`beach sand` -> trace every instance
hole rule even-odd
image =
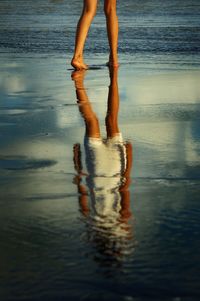
[[[1,200],[0,222],[1,226],[1,296],[6,300],[15,300],[14,295],[20,295],[25,291],[29,300],[38,300],[41,291],[49,299],[51,293],[55,299],[59,295],[78,299],[80,295],[88,294],[96,298],[97,294],[121,299],[124,295],[141,296],[145,293],[140,288],[150,287],[148,295],[158,297],[163,292],[171,296],[171,288],[177,283],[175,290],[182,294],[199,294],[197,277],[190,259],[197,255],[196,247],[198,238],[199,146],[199,134],[200,90],[199,85],[200,73],[198,69],[159,64],[132,64],[131,68],[122,63],[119,69],[118,79],[120,102],[118,124],[124,140],[132,144],[133,152],[133,163],[131,174],[130,194],[132,218],[134,222],[132,239],[128,243],[127,254],[119,262],[106,264],[106,259],[87,238],[87,228],[84,221],[80,220],[79,196],[74,180],[76,174],[73,158],[73,146],[78,143],[83,148],[85,131],[84,120],[79,112],[74,85],[71,76],[72,70],[63,57],[9,55],[5,54],[1,62],[2,69],[1,88],[1,130],[0,134]],[[105,136],[105,117],[107,106],[109,79],[108,69],[100,59],[85,75],[85,88],[94,111],[98,116],[103,136]],[[165,281],[171,284],[170,289],[165,287]],[[103,283],[108,286],[104,289],[99,283]],[[152,290],[156,284],[159,290]],[[187,277],[182,273],[187,269]],[[116,288],[118,280],[122,284]],[[8,288],[13,287],[13,294]]]

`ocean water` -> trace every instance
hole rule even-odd
[[[119,55],[120,67],[118,72],[110,73],[105,65],[108,55],[108,49],[103,10],[103,1],[99,1],[98,11],[90,30],[85,49],[85,60],[92,68],[86,72],[73,72],[70,65],[74,44],[75,27],[81,11],[81,1],[55,0],[49,1],[0,0],[0,232],[0,301],[29,300],[181,300],[200,300],[200,264],[199,256],[200,212],[199,198],[200,168],[200,4],[198,0],[135,1],[131,0],[118,1],[118,12],[120,29],[119,40]]]

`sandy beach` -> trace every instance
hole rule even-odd
[[[159,7],[158,1],[150,1],[143,6],[138,2],[127,1],[124,10],[119,6],[121,30],[119,52],[120,65],[117,78],[119,99],[118,126],[122,137],[117,147],[132,146],[132,163],[129,176],[123,176],[129,183],[124,194],[129,208],[125,219],[118,215],[115,221],[103,219],[99,211],[98,202],[94,203],[94,194],[81,192],[82,185],[90,189],[91,176],[87,164],[87,151],[84,144],[86,125],[82,112],[84,104],[80,103],[74,81],[71,77],[73,72],[69,62],[72,55],[75,26],[78,15],[79,0],[71,4],[61,1],[38,2],[31,1],[28,7],[25,1],[20,1],[21,6],[14,0],[0,2],[1,13],[0,29],[2,37],[0,51],[0,206],[0,262],[0,300],[129,300],[151,298],[159,301],[164,295],[167,300],[196,300],[200,297],[199,282],[199,227],[200,135],[200,79],[199,36],[198,1],[183,1],[180,9],[180,1],[165,3],[165,15]],[[84,75],[83,83],[88,102],[98,119],[103,139],[106,138],[105,118],[107,113],[110,82],[109,70],[105,64],[108,55],[100,3],[99,10],[90,33],[85,55],[90,68]],[[92,177],[93,182],[102,180],[106,187],[111,178],[117,180],[118,175],[98,177],[95,173]],[[113,219],[119,213],[114,206],[109,214]],[[111,198],[117,199],[120,191],[110,191]],[[92,214],[87,215],[86,197]],[[81,151],[77,160],[75,151],[78,147]],[[16,27],[11,21],[16,17]],[[167,31],[167,38],[162,35]],[[131,22],[126,20],[131,16]]]

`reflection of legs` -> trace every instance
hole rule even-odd
[[[107,28],[107,32],[110,48],[110,52],[109,65],[115,67],[119,66],[118,65],[117,51],[118,43],[118,18],[116,12],[116,0],[105,0],[104,3],[104,10],[106,17]]]
[[[130,208],[130,193],[129,189],[130,183],[130,176],[132,165],[132,145],[129,143],[127,143],[126,146],[126,169],[123,175],[125,181],[124,181],[119,190],[121,195],[121,209],[120,213],[123,220],[127,220],[131,215]]]
[[[79,103],[79,109],[84,119],[86,128],[86,133],[87,137],[95,138],[99,138],[100,136],[100,132],[98,120],[94,112],[93,111],[85,90],[84,85],[84,79],[85,71],[83,70],[81,71],[74,71],[72,74],[72,79],[74,80],[75,84],[76,91],[78,103]],[[80,193],[79,203],[80,205],[81,211],[84,215],[88,215],[89,211],[87,199],[87,192],[85,187],[81,182],[82,171],[80,146],[76,145],[75,144],[74,151],[74,166],[78,174],[75,179],[75,183],[76,183],[78,188],[78,192]]]
[[[119,99],[118,86],[117,78],[118,74],[118,70],[117,68],[114,68],[110,69],[110,84],[108,98],[108,105],[107,110],[106,123],[107,137],[111,138],[115,136],[119,133],[118,122]]]
[[[110,68],[110,84],[108,98],[108,106],[106,119],[106,123],[107,137],[111,138],[115,136],[119,133],[118,120],[119,101],[118,82],[118,68]],[[129,220],[127,219],[131,216],[130,207],[130,194],[129,190],[130,180],[130,174],[132,166],[132,146],[129,142],[126,145],[126,168],[122,176],[123,176],[124,180],[122,185],[120,186],[119,190],[121,197],[121,209],[120,213],[123,220]]]
[[[100,136],[100,132],[99,123],[95,113],[93,111],[90,103],[85,90],[83,80],[84,82],[84,77],[85,71],[74,71],[72,75],[72,79],[74,80],[75,84],[77,97],[79,105],[79,109],[84,119],[86,128],[86,133],[87,137],[95,138],[99,138]]]
[[[77,26],[76,36],[75,47],[74,55],[71,63],[74,68],[78,70],[81,69],[88,69],[87,65],[84,64],[83,59],[83,51],[85,42],[88,32],[90,26],[96,12],[97,4],[97,0],[84,0],[84,5],[82,14]]]
[[[82,178],[83,172],[82,172],[81,153],[80,146],[79,144],[75,144],[73,149],[74,155],[73,159],[74,161],[74,167],[77,172],[77,174],[74,178],[74,182],[77,186],[79,194],[80,194],[79,201],[80,206],[82,214],[84,215],[88,215],[89,211],[88,205],[87,202],[87,192],[86,188],[82,183]]]

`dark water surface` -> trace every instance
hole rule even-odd
[[[120,25],[119,56],[121,64],[118,74],[110,74],[105,65],[108,54],[108,48],[103,13],[103,0],[99,4],[99,10],[91,29],[86,47],[85,58],[92,68],[84,74],[74,74],[72,82],[69,62],[73,51],[75,27],[81,8],[80,1],[0,0],[0,224],[0,300],[140,300],[200,300],[200,294],[200,239],[200,206],[199,201],[200,187],[200,2],[196,0],[137,1],[131,0],[119,1],[118,6]],[[121,135],[114,142],[108,139],[99,141],[86,138],[84,143],[85,130],[90,131],[95,127],[93,111],[97,114],[102,134],[106,139],[106,130],[114,131],[119,101],[118,128]],[[115,117],[115,122],[105,128],[105,114]]]

